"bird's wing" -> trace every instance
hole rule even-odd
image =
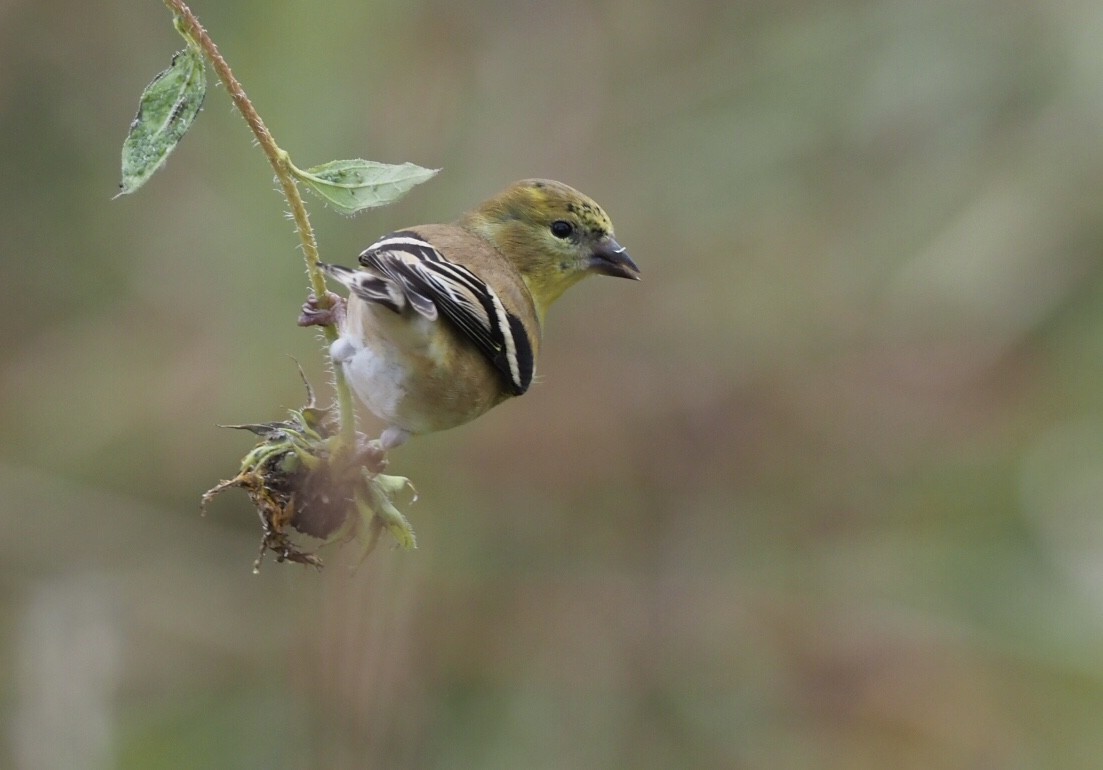
[[[380,239],[360,254],[359,261],[366,271],[358,271],[358,286],[349,288],[362,298],[380,303],[400,313],[405,300],[419,314],[431,320],[441,315],[472,343],[503,376],[514,395],[520,395],[528,389],[534,375],[534,356],[532,346],[520,318],[507,310],[496,292],[472,271],[447,259],[431,244],[411,231],[399,231]]]

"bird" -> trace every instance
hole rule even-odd
[[[412,436],[449,429],[471,421],[503,401],[526,393],[534,380],[547,310],[566,290],[587,276],[600,275],[639,280],[641,271],[615,238],[612,220],[592,198],[563,183],[547,179],[526,179],[514,183],[449,223],[407,227],[379,238],[358,255],[358,269],[319,262],[323,274],[348,290],[347,301],[328,291],[324,303],[311,294],[303,308],[299,325],[335,325],[339,334],[328,350],[333,364],[340,367],[357,398],[386,425],[374,446],[382,454],[403,444]]]

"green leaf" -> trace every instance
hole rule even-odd
[[[404,549],[408,550],[416,548],[416,540],[413,529],[405,516],[394,506],[393,501],[397,495],[407,490],[413,491],[415,501],[417,496],[408,478],[378,474],[369,480],[367,485],[370,506],[389,532]]]
[[[137,190],[160,168],[192,123],[203,103],[206,91],[206,75],[201,54],[197,48],[190,46],[174,55],[170,67],[158,74],[142,93],[137,114],[131,124],[122,148],[122,178],[119,195],[129,194]]]
[[[428,169],[409,163],[394,165],[359,159],[333,161],[304,170],[291,166],[292,173],[311,189],[343,213],[354,214],[364,209],[392,203],[400,198],[413,187],[429,179],[437,173],[440,169]]]

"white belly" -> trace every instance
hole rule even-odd
[[[421,432],[413,425],[404,425],[403,405],[407,398],[408,391],[406,367],[385,349],[379,350],[358,345],[348,337],[342,336],[331,347],[331,358],[343,367],[345,375],[354,392],[370,411],[390,425],[397,425],[414,433]]]

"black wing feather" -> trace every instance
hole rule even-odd
[[[370,271],[401,286],[403,294],[418,313],[430,318],[430,305],[475,346],[502,375],[514,395],[520,395],[528,389],[534,375],[534,357],[532,347],[521,320],[505,308],[493,289],[467,268],[449,261],[414,231],[398,231],[382,238],[363,252],[359,258],[360,263]],[[382,301],[395,310],[393,302]]]

